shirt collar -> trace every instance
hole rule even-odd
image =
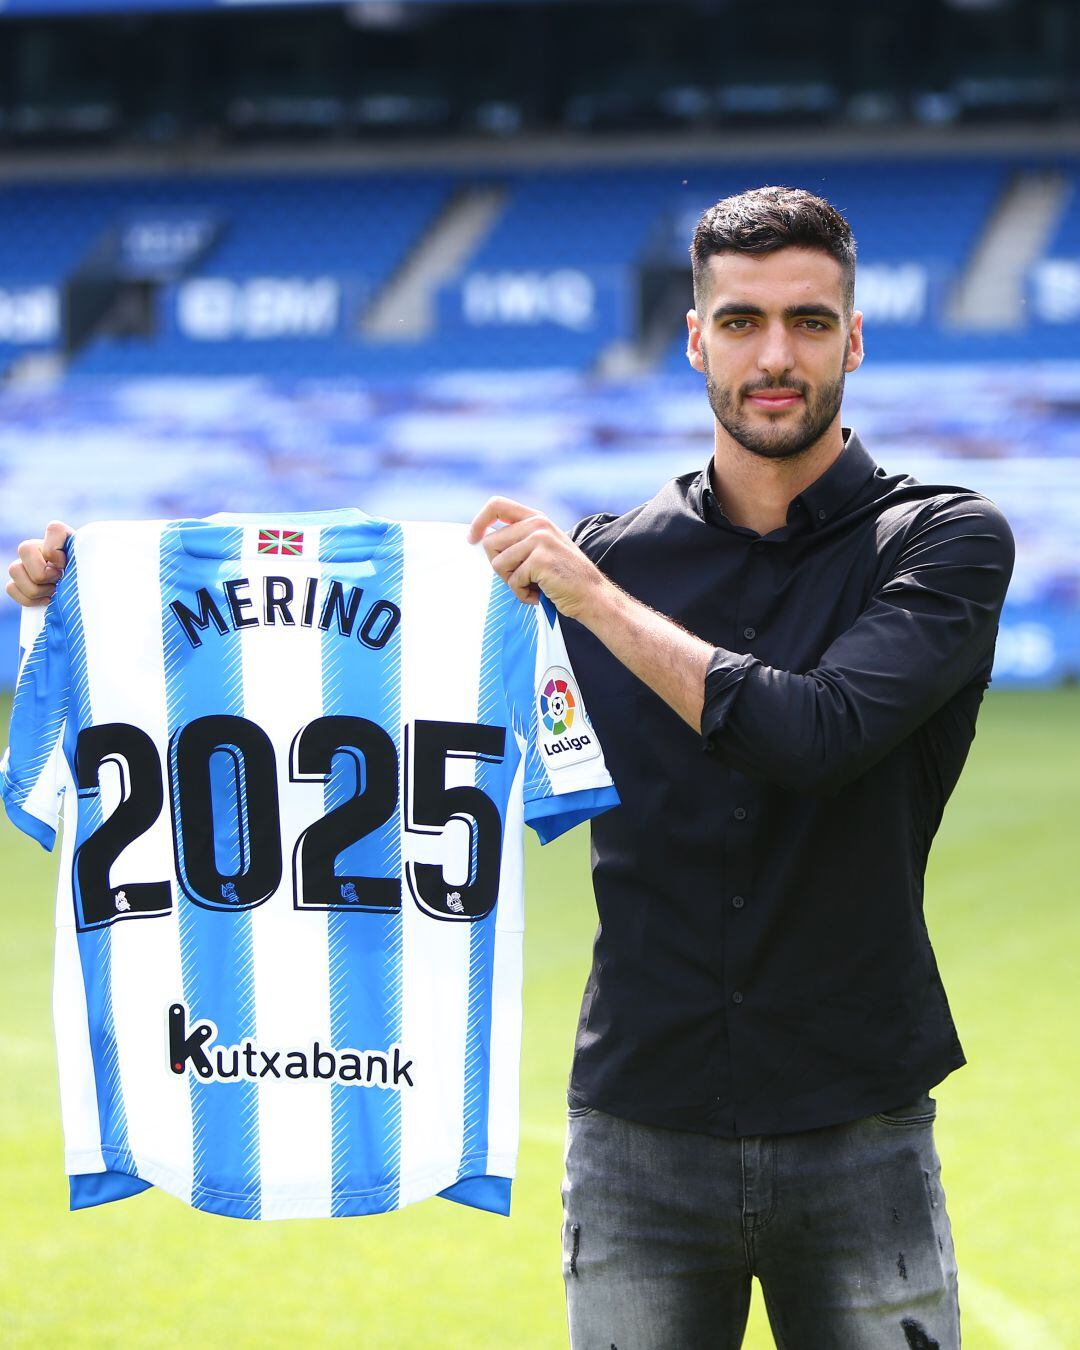
[[[804,522],[805,527],[814,530],[824,528],[841,513],[842,509],[875,474],[878,467],[853,429],[843,428],[844,449],[830,467],[791,502],[788,515],[789,526]],[[689,489],[690,505],[697,515],[707,523],[731,528],[713,491],[711,474],[712,458],[711,454],[702,471],[692,482]]]
[[[708,524],[730,526],[723,514],[712,487],[712,455],[710,454],[702,471],[692,480],[688,492],[689,502],[695,513]]]

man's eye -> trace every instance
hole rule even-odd
[[[812,331],[827,331],[828,325],[822,321],[814,319],[808,319],[804,321],[804,325]]]
[[[734,318],[727,321],[724,326],[727,328],[741,331],[746,327],[750,326],[751,320],[744,318]]]

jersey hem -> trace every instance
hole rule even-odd
[[[47,851],[51,852],[54,848],[58,830],[44,822],[11,800],[6,782],[2,791],[3,800],[6,812],[11,822],[41,845]]]
[[[66,1155],[66,1169],[69,1177],[108,1173],[133,1177],[159,1189],[201,1211],[250,1220],[298,1218],[356,1217],[398,1209],[402,1192],[409,1194],[408,1204],[433,1197],[455,1186],[475,1168],[473,1175],[495,1177],[512,1183],[517,1159],[511,1155],[469,1154],[435,1170],[403,1176],[391,1185],[347,1192],[292,1195],[259,1189],[249,1192],[231,1192],[193,1184],[192,1179],[146,1157],[134,1163],[129,1152],[106,1146],[99,1149]],[[105,1204],[138,1192],[108,1194],[105,1187],[101,1199],[89,1204]]]
[[[525,822],[535,831],[542,844],[549,843],[576,826],[621,804],[617,790],[612,784],[578,790],[525,802]]]

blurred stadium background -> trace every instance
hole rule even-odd
[[[848,383],[847,416],[882,465],[984,490],[1006,510],[1018,538],[1017,567],[1000,639],[994,685],[1044,688],[990,697],[972,769],[948,818],[935,863],[946,976],[991,1071],[959,1097],[953,1173],[981,1192],[954,1221],[970,1274],[969,1344],[1033,1350],[1077,1343],[1065,1256],[1077,1222],[1055,1198],[1054,1172],[1075,1170],[1075,1148],[1055,1131],[1056,1080],[1017,1078],[1018,1027],[1045,1046],[1050,1033],[1010,991],[1027,978],[1038,986],[1040,1016],[1075,1025],[1075,984],[1046,954],[1067,951],[1080,719],[1074,682],[1080,673],[1080,7],[1072,0],[774,0],[766,7],[733,0],[382,0],[264,7],[246,0],[0,0],[0,555],[55,515],[69,521],[356,504],[375,514],[465,519],[495,489],[543,506],[565,525],[589,511],[627,508],[708,455],[711,419],[701,385],[682,357],[690,284],[687,248],[695,217],[716,198],[771,180],[820,190],[848,215],[861,246],[857,302],[866,314],[868,362]],[[65,1217],[58,1139],[39,1133],[55,1111],[46,1009],[50,867],[0,835],[18,936],[0,981],[0,1063],[27,1088],[1,1115],[6,1153],[22,1170],[4,1225],[21,1258],[8,1266],[0,1324],[19,1344],[182,1345],[167,1271],[149,1269],[156,1244],[193,1281],[192,1248],[261,1262],[263,1316],[204,1277],[199,1296],[220,1302],[191,1335],[206,1344],[559,1345],[562,1333],[557,1249],[560,1100],[591,926],[581,843],[533,866],[523,1154],[516,1237],[448,1206],[337,1231],[301,1225],[304,1237],[241,1236],[151,1196],[109,1213]],[[1035,1182],[1008,1158],[1013,1138],[992,1109],[1018,1111],[1037,1092],[1046,1142]],[[79,1264],[87,1242],[136,1262],[143,1301]],[[394,1274],[411,1245],[425,1251],[429,1277],[395,1305]],[[0,606],[0,686],[14,680],[16,611]],[[973,878],[1015,885],[979,908]],[[1029,918],[1019,945],[1009,915],[1018,890]],[[289,1284],[288,1270],[315,1281],[314,1307]],[[350,1306],[343,1252],[364,1295]],[[769,1345],[757,1311],[749,1345]],[[1032,1192],[1043,1210],[1017,1218]]]

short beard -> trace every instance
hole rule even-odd
[[[813,393],[805,382],[794,380],[779,382],[765,381],[741,387],[737,392],[720,386],[713,378],[705,351],[701,350],[708,398],[716,420],[737,443],[750,453],[771,460],[791,459],[806,453],[822,436],[835,419],[841,407],[846,377],[842,366],[837,378]],[[771,388],[792,389],[804,397],[805,407],[802,416],[792,423],[761,428],[752,426],[740,411],[742,399]]]

